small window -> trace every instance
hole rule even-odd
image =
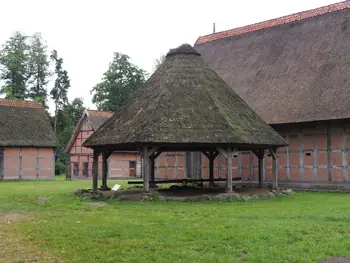
[[[84,162],[83,165],[83,176],[89,177],[88,176],[88,171],[89,163],[88,162]]]
[[[306,152],[305,155],[307,156],[311,156],[311,152]]]
[[[136,161],[129,161],[129,169],[136,169]]]

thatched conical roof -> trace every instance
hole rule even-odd
[[[250,145],[261,145],[282,146],[286,144],[282,137],[267,124],[252,110],[246,104],[203,60],[198,52],[194,50],[191,46],[186,44],[169,51],[165,60],[147,81],[135,94],[132,100],[117,112],[92,135],[85,141],[84,146],[91,147],[114,145],[115,147],[128,145],[132,148],[142,143],[165,144],[204,144],[209,145],[213,144]]]

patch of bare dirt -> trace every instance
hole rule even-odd
[[[350,263],[350,258],[340,257],[333,257],[331,258],[325,259],[320,261],[320,263]]]
[[[17,222],[25,219],[27,217],[23,214],[17,213],[10,213],[4,214],[0,213],[0,225],[3,224],[13,224]]]
[[[26,241],[24,236],[16,231],[14,227],[15,224],[27,220],[29,220],[29,216],[24,214],[18,213],[0,213],[0,262],[13,263],[29,263],[33,262],[54,263],[59,263],[59,261],[41,250],[33,244]]]

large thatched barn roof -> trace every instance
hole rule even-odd
[[[49,117],[42,105],[38,102],[19,100],[14,100],[0,99],[0,147],[56,147],[56,138],[50,123]]]
[[[117,112],[92,135],[85,141],[84,146],[93,147],[104,145],[130,145],[134,147],[140,143],[169,144],[211,144],[215,143],[249,145],[253,144],[279,146],[285,145],[285,141],[253,111],[246,104],[213,70],[207,66],[199,54],[189,45],[183,45],[178,48],[169,51],[164,62],[137,92],[131,102]]]
[[[267,122],[271,124],[350,118],[350,0],[335,4],[243,27],[201,37],[196,42],[195,49],[202,54],[204,59],[248,104],[255,111]]]

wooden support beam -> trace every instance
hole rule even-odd
[[[105,153],[107,160],[114,151],[113,149],[107,149],[105,152]]]
[[[233,188],[232,183],[232,159],[234,155],[237,151],[237,149],[227,148],[228,149],[218,148],[218,151],[226,158],[227,164],[227,174],[226,178],[227,180],[226,191],[228,192],[232,192]]]
[[[277,149],[269,149],[270,152],[272,157],[272,186],[274,190],[277,190],[278,188],[278,174],[277,157]]]
[[[263,188],[263,178],[264,162],[264,158],[262,157],[263,158],[259,158],[258,161],[258,170],[259,184],[259,188]]]
[[[211,152],[203,151],[202,152],[210,161],[211,156]]]
[[[184,184],[188,183],[207,182],[209,182],[209,179],[167,179],[165,180],[155,180],[156,184],[163,184],[176,183],[180,183]],[[143,184],[143,181],[139,181],[131,180],[133,181],[128,181],[128,184]],[[217,178],[213,181],[224,182],[226,181],[226,178]],[[233,181],[237,181],[237,182],[242,180],[242,178],[238,177],[232,179]]]
[[[92,188],[93,192],[97,192],[98,180],[98,162],[99,154],[100,152],[96,149],[94,149],[93,152],[93,183]]]
[[[154,170],[154,161],[153,164],[153,169],[152,169],[151,164],[152,155],[155,153],[158,148],[156,147],[152,147],[144,146],[139,149],[139,150],[142,156],[144,165],[144,172],[143,181],[144,191],[145,193],[149,193],[150,191],[150,185],[151,169],[153,170]]]
[[[163,152],[161,151],[158,150],[158,151],[153,154],[154,158],[154,160]]]
[[[217,156],[218,156],[219,152],[217,151],[204,151],[202,152],[209,160],[209,186],[214,186],[214,161]]]
[[[211,158],[209,160],[209,186],[213,186],[215,185],[214,180],[214,160],[215,159]]]
[[[105,191],[110,189],[107,184],[108,166],[108,157],[109,157],[111,153],[108,151],[104,151],[102,154],[102,185],[100,189],[101,190]]]
[[[258,174],[259,184],[259,188],[262,188],[263,186],[263,180],[264,162],[264,149],[260,149],[258,150],[254,150],[253,153],[257,156],[258,160]]]
[[[157,188],[157,186],[155,182],[155,169],[154,171],[155,163],[155,159],[163,152],[158,150],[159,151],[154,152],[150,157],[150,163],[151,161],[150,167],[151,171],[150,172],[150,188]]]
[[[153,154],[152,156],[151,154],[150,161],[150,188],[155,188],[157,187],[155,183],[155,173],[154,169],[155,163],[155,154]]]

